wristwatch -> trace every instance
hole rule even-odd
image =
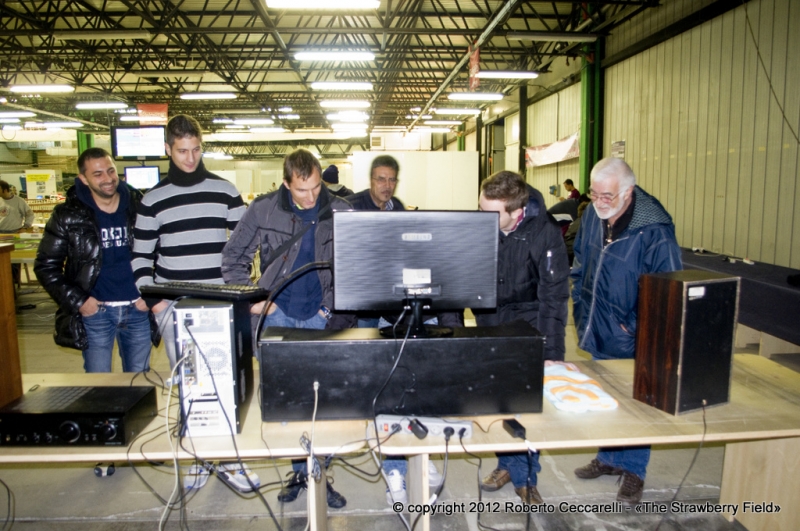
[[[327,307],[323,305],[323,306],[320,307],[321,310],[325,319],[329,320],[331,317],[331,310]]]

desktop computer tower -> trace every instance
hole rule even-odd
[[[181,410],[183,422],[183,433],[192,436],[210,436],[240,433],[244,417],[242,405],[251,397],[253,385],[252,352],[252,338],[249,315],[237,310],[237,303],[186,298],[175,303],[173,314],[177,356],[180,361],[179,371]]]
[[[676,272],[642,275],[639,281],[639,297],[634,378],[634,398],[671,414],[678,414],[729,402],[731,370],[740,283],[740,278],[698,270],[684,270]]]

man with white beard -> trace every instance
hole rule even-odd
[[[592,354],[594,360],[635,358],[639,276],[643,274],[682,270],[681,256],[672,219],[658,200],[636,185],[636,178],[630,167],[621,159],[604,158],[592,168],[590,196],[593,204],[585,210],[574,245],[574,259],[571,275],[573,282],[573,312],[580,348]],[[602,448],[592,462],[575,470],[576,477],[592,480],[602,475],[622,475],[617,501],[628,504],[636,504],[641,500],[650,450],[649,446],[642,447]]]

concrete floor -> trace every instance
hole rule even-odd
[[[158,529],[165,505],[159,498],[169,498],[175,484],[174,470],[168,465],[116,463],[116,474],[99,479],[87,464],[0,465],[0,478],[11,490],[13,530],[95,530],[132,531]],[[594,458],[594,451],[542,452],[539,489],[546,503],[556,505],[555,513],[529,516],[506,511],[505,502],[519,502],[510,484],[496,493],[483,493],[483,502],[499,502],[499,512],[481,512],[479,525],[477,513],[468,511],[432,517],[432,529],[462,531],[493,528],[500,530],[677,530],[743,530],[742,525],[728,523],[723,517],[627,511],[614,514],[592,513],[563,514],[556,509],[560,502],[588,504],[613,502],[618,487],[614,476],[588,481],[578,480],[571,471]],[[212,476],[206,487],[190,493],[169,514],[164,529],[221,530],[278,529],[263,501],[252,494],[242,495]],[[349,500],[345,508],[329,511],[328,528],[336,530],[402,530],[407,528],[386,504],[384,482],[351,469],[350,464],[374,475],[376,469],[370,456],[346,456],[347,463],[336,460],[330,470],[336,488]],[[27,373],[82,373],[81,353],[55,346],[52,339],[54,305],[43,291],[28,287],[18,299],[18,305],[37,305],[17,313],[22,370]],[[645,484],[644,501],[672,501],[695,453],[696,446],[654,447]],[[262,481],[262,492],[282,530],[302,531],[307,526],[305,492],[294,503],[280,504],[276,499],[280,481],[290,469],[288,460],[250,462]],[[697,503],[718,502],[724,447],[711,444],[703,447],[677,498],[682,501]],[[477,459],[460,457],[450,459],[445,487],[439,502],[468,504],[479,501],[478,476],[488,474],[497,462],[492,454],[483,454],[480,474]],[[567,360],[589,359],[587,354],[577,349],[574,326],[567,329]],[[163,347],[153,353],[151,367],[165,376],[169,371]],[[0,523],[7,515],[4,488],[0,484]],[[442,456],[435,456],[435,462],[442,470]],[[115,359],[115,371],[120,371],[119,359]]]

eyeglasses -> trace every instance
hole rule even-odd
[[[612,194],[614,195],[608,193],[598,194],[593,190],[589,189],[589,195],[593,201],[597,201],[605,203],[610,203],[617,198],[621,194],[626,190],[621,190],[616,194]]]
[[[397,178],[388,178],[388,179],[384,177],[375,177],[372,179],[383,185],[388,184],[395,185],[399,182]]]

